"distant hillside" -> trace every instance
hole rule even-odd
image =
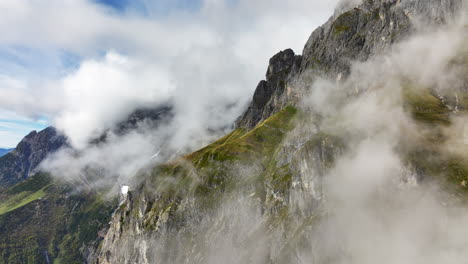
[[[0,158],[0,187],[6,187],[11,186],[28,178],[30,174],[47,156],[49,154],[57,150],[66,144],[66,138],[62,135],[53,127],[49,127],[39,132],[33,131],[29,134],[18,144],[16,148],[7,154]]]

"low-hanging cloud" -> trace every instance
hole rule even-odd
[[[468,211],[458,198],[409,164],[402,150],[425,143],[418,140],[426,133],[424,126],[414,120],[405,108],[402,93],[408,83],[412,83],[415,89],[428,89],[441,94],[451,93],[462,77],[456,67],[447,67],[462,51],[466,34],[463,26],[451,25],[450,27],[415,35],[403,43],[397,45],[388,53],[371,59],[367,62],[354,64],[349,78],[343,81],[318,80],[309,87],[295,87],[298,91],[307,90],[311,96],[303,101],[301,106],[314,114],[311,118],[316,124],[298,124],[304,126],[319,127],[319,132],[340,137],[347,143],[346,151],[338,154],[333,166],[322,174],[308,155],[302,156],[301,164],[308,168],[302,177],[319,186],[321,194],[316,196],[304,195],[277,197],[288,209],[279,216],[280,220],[269,222],[269,213],[264,211],[265,205],[253,198],[248,187],[242,188],[222,201],[220,206],[214,213],[201,217],[199,221],[187,221],[187,226],[179,230],[161,228],[162,232],[155,237],[136,236],[129,239],[121,252],[129,256],[132,248],[139,249],[143,261],[169,261],[204,263],[238,263],[245,262],[270,263],[462,263],[468,256],[465,246],[468,242],[465,224],[468,218]],[[462,150],[467,147],[459,141],[446,141],[446,147]],[[310,133],[300,134],[299,142],[285,142],[293,146],[298,145],[309,137]],[[292,185],[304,185],[295,190],[306,192],[311,189],[302,182],[296,182]],[[240,181],[250,172],[244,171],[235,176]],[[300,199],[318,199],[319,204]],[[458,129],[459,124],[452,124],[449,129]],[[178,251],[173,251],[166,245],[173,245]],[[298,131],[308,131],[301,126]],[[201,212],[193,212],[197,217]],[[311,171],[321,176],[312,175]],[[299,211],[291,210],[297,207]],[[136,244],[131,239],[138,240]]]
[[[252,95],[257,82],[264,77],[268,59],[278,51],[292,46],[299,54],[311,30],[324,21],[333,9],[335,2],[297,0],[286,3],[279,1],[203,1],[199,7],[189,12],[174,10],[163,16],[143,16],[132,9],[117,12],[92,2],[83,0],[67,2],[51,0],[41,5],[24,0],[14,4],[2,3],[11,9],[12,16],[4,17],[0,24],[5,27],[14,24],[20,29],[0,37],[0,45],[12,45],[16,43],[26,43],[38,52],[61,49],[77,55],[82,61],[51,78],[42,79],[35,76],[13,74],[10,78],[23,86],[21,90],[5,87],[9,91],[22,93],[6,103],[6,98],[0,98],[0,103],[25,115],[49,116],[51,123],[68,137],[72,149],[65,149],[50,157],[40,168],[71,180],[88,178],[86,174],[100,174],[101,181],[129,182],[139,169],[156,161],[151,159],[154,154],[161,152],[157,160],[164,160],[176,153],[186,153],[204,145],[229,131],[233,122],[245,108]],[[113,131],[114,126],[123,121],[135,110],[158,107],[162,105],[171,105],[173,114],[168,121],[158,127],[139,124],[135,131],[122,135]],[[95,140],[104,134],[108,134],[108,140],[95,145]],[[57,18],[67,16],[67,23],[58,23]],[[54,9],[62,11],[60,16],[49,13]],[[36,38],[30,37],[42,29],[43,33]],[[34,26],[29,22],[34,20],[42,21]],[[88,25],[90,30],[83,30]]]
[[[114,125],[122,121],[134,111],[136,107],[149,108],[159,105],[168,100],[174,88],[171,77],[166,70],[150,64],[134,61],[130,58],[111,52],[105,55],[104,61],[85,61],[77,71],[61,80],[60,84],[63,90],[63,106],[55,120],[56,126],[63,131],[71,141],[73,146],[80,149],[86,147],[89,140],[97,138]]]
[[[54,50],[64,50],[81,58],[79,64],[56,73],[56,78],[43,78],[34,74],[34,69],[25,72],[7,73],[8,85],[2,86],[2,93],[14,95],[0,98],[2,106],[28,116],[45,116],[69,137],[74,147],[84,148],[88,142],[126,117],[132,110],[158,104],[171,97],[176,108],[176,119],[181,128],[178,138],[178,144],[182,147],[192,134],[202,138],[206,132],[229,126],[240,113],[251,96],[257,81],[262,78],[269,58],[280,50],[291,47],[299,53],[308,35],[317,26],[324,21],[335,5],[334,1],[309,1],[297,0],[286,3],[279,1],[203,1],[191,11],[172,9],[163,15],[142,15],[131,8],[119,12],[91,1],[63,1],[49,0],[41,4],[31,1],[1,2],[2,7],[9,10],[8,14],[0,19],[0,25],[5,33],[0,38],[0,46],[24,45],[35,52],[46,54]]]

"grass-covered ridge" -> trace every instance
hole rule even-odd
[[[0,202],[0,215],[15,210],[24,206],[36,200],[40,199],[46,194],[44,190],[46,188],[44,188],[32,193],[21,193],[9,198],[8,200]]]
[[[253,184],[249,187],[254,186],[256,182],[262,182],[258,178],[264,175],[255,171],[250,178],[248,170],[241,178],[235,168],[255,167],[261,170],[265,170],[273,157],[275,151],[280,145],[288,132],[293,128],[298,110],[292,106],[288,106],[266,120],[250,131],[240,128],[211,144],[178,160],[158,166],[153,170],[149,178],[144,182],[136,193],[153,197],[154,201],[145,212],[144,227],[151,230],[157,230],[162,219],[184,219],[186,211],[179,210],[179,205],[186,199],[195,199],[195,204],[200,212],[215,207],[217,203],[221,201],[220,196],[229,194],[236,186]]]
[[[255,157],[260,157],[271,153],[280,142],[288,131],[293,128],[293,120],[297,112],[296,108],[292,106],[286,106],[283,110],[264,121],[252,130],[247,132],[242,128],[235,130],[228,135],[204,148],[189,155],[185,156],[185,159],[190,161],[197,167],[202,168],[208,160],[216,161],[235,160]]]
[[[51,179],[45,175],[41,174],[36,176],[22,182],[16,185],[9,189],[1,196],[0,205],[0,215],[4,214],[22,207],[34,201],[42,198],[46,193],[46,189],[51,186]]]

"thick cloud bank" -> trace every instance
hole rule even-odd
[[[0,19],[0,26],[7,32],[0,37],[0,45],[7,46],[23,44],[31,51],[55,58],[53,63],[44,60],[44,71],[50,68],[56,72],[40,75],[32,69],[7,72],[0,90],[9,97],[0,97],[0,105],[28,117],[47,116],[51,122],[69,138],[71,147],[53,155],[41,167],[57,176],[74,180],[99,175],[102,182],[126,182],[140,169],[149,163],[167,159],[176,153],[187,153],[208,143],[229,131],[233,122],[245,108],[252,95],[258,81],[264,78],[269,58],[282,49],[293,48],[299,53],[312,30],[325,21],[337,2],[293,0],[286,3],[282,1],[202,1],[199,7],[188,10],[171,9],[165,14],[140,13],[131,7],[119,12],[111,8],[88,1],[63,1],[49,0],[40,4],[33,1],[21,0],[14,3],[4,2],[0,4],[11,11]],[[143,123],[134,131],[125,135],[112,132],[114,127],[138,109],[152,108],[167,104],[172,107],[173,115],[169,121],[157,127]],[[108,132],[107,142],[96,144],[96,140]],[[14,25],[15,31],[7,30]]]
[[[257,81],[262,78],[269,58],[280,50],[292,47],[299,53],[312,29],[324,21],[333,8],[334,2],[296,0],[285,3],[281,1],[202,1],[200,6],[189,10],[168,9],[167,13],[151,15],[151,8],[157,8],[145,2],[139,3],[148,9],[143,15],[131,6],[120,12],[87,0],[69,1],[48,0],[40,3],[27,0],[0,2],[0,9],[9,10],[0,20],[0,28],[4,33],[0,38],[0,45],[6,47],[25,46],[31,53],[52,54],[46,58],[51,60],[36,62],[41,66],[5,72],[0,90],[7,96],[0,98],[0,104],[4,107],[27,116],[45,116],[69,137],[73,146],[77,148],[85,148],[88,142],[138,108],[156,105],[171,98],[176,107],[176,118],[180,128],[176,132],[180,145],[184,145],[192,134],[203,138],[207,128],[212,129],[228,126],[241,111],[251,96]],[[53,72],[41,75],[39,69],[50,67]],[[52,66],[47,64],[55,62],[57,56],[62,58]],[[68,62],[68,57],[77,59]]]

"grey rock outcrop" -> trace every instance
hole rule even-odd
[[[164,105],[159,107],[153,108],[145,108],[136,110],[123,122],[118,123],[115,130],[119,134],[123,134],[133,129],[137,128],[140,124],[145,123],[149,126],[156,127],[160,125],[168,120],[172,119],[174,114],[171,106],[167,105]]]
[[[405,39],[412,33],[420,29],[420,25],[426,25],[437,26],[455,18],[465,8],[463,0],[366,0],[357,7],[342,5],[327,22],[312,33],[305,46],[302,56],[296,56],[292,50],[286,50],[279,53],[272,58],[268,68],[266,81],[261,81],[257,87],[252,101],[248,108],[235,123],[236,128],[242,127],[250,129],[281,109],[286,105],[295,103],[302,92],[298,86],[294,84],[294,80],[299,79],[305,76],[310,80],[318,76],[330,79],[344,79],[349,75],[352,63],[365,61],[373,55],[385,53],[392,45]]]
[[[325,24],[312,33],[306,45],[302,56],[298,56],[291,50],[284,50],[270,59],[266,79],[259,82],[250,104],[247,109],[235,123],[235,127],[250,130],[287,105],[297,103],[300,92],[296,84],[297,80],[306,76],[312,79],[321,76],[333,79],[346,78],[350,71],[352,63],[356,61],[365,61],[374,54],[379,54],[389,49],[393,44],[403,40],[418,28],[416,24],[420,17],[434,25],[445,22],[462,4],[462,0],[367,0],[358,7],[339,11]],[[286,211],[290,213],[296,211],[296,215],[305,216],[316,210],[323,195],[321,191],[322,178],[337,157],[343,153],[346,147],[339,138],[322,132],[314,126],[310,127],[299,127],[289,132],[288,137],[274,153],[274,160],[268,164],[265,175],[271,175],[271,178],[264,179],[259,183],[265,185],[263,197],[259,199],[263,216],[274,215]],[[173,237],[178,234],[171,229],[178,222],[196,219],[197,225],[201,219],[214,219],[206,229],[216,234],[225,235],[222,223],[212,215],[207,215],[203,218],[193,213],[194,207],[189,196],[185,197],[186,203],[171,203],[166,207],[164,198],[158,193],[156,188],[146,188],[151,182],[136,189],[134,196],[128,196],[115,213],[111,226],[102,245],[98,263],[154,263],[147,253],[156,248],[146,242],[146,238],[150,237],[149,241],[156,241],[170,249],[178,248],[173,252],[168,250],[158,257],[172,259],[182,247],[165,242],[164,237]],[[243,261],[238,263],[296,263],[292,261],[280,261],[270,258],[264,262]],[[198,248],[190,246],[186,248],[186,253],[196,255],[193,259],[201,259],[197,252]],[[280,234],[276,240],[268,238],[269,248],[275,249],[274,244],[285,237]],[[290,186],[282,182],[277,179],[290,179]],[[409,179],[417,174],[410,170],[407,174]],[[187,261],[165,261],[169,263],[190,263]],[[266,136],[261,134],[257,136],[260,143]],[[224,172],[216,175],[220,178],[228,174]],[[282,245],[278,248],[289,250],[287,246]],[[191,229],[184,226],[183,231]],[[322,263],[330,263],[329,259]],[[196,230],[201,233],[210,233]]]
[[[351,62],[360,61],[366,61],[372,54],[382,54],[392,45],[403,40],[413,32],[418,29],[418,25],[423,23],[425,26],[442,24],[453,18],[463,7],[463,0],[452,0],[448,1],[440,0],[366,0],[363,4],[344,12],[338,12],[325,24],[313,32],[305,46],[303,54],[304,59],[301,67],[301,71],[311,70],[317,74],[332,78],[345,77],[350,73]]]
[[[61,135],[54,127],[49,127],[39,132],[35,131],[30,132],[17,146],[13,151],[0,158],[0,188],[10,186],[23,180],[29,177],[36,167],[45,159],[48,154],[52,153],[68,143],[64,135]]]
[[[117,135],[124,135],[132,131],[141,127],[155,129],[161,125],[168,122],[173,119],[174,115],[172,106],[168,105],[164,105],[152,108],[144,108],[138,109],[132,112],[125,120],[118,123],[111,129],[108,130],[98,137],[91,140],[90,144],[98,144],[105,143],[108,138],[109,133],[113,133]]]
[[[246,111],[236,122],[236,127],[243,127],[251,129],[263,120],[267,118],[276,111],[284,107],[291,100],[288,96],[288,83],[289,79],[296,74],[302,61],[302,57],[295,54],[293,50],[288,49],[278,53],[270,59],[266,75],[266,79],[259,82],[253,96],[253,100]]]

